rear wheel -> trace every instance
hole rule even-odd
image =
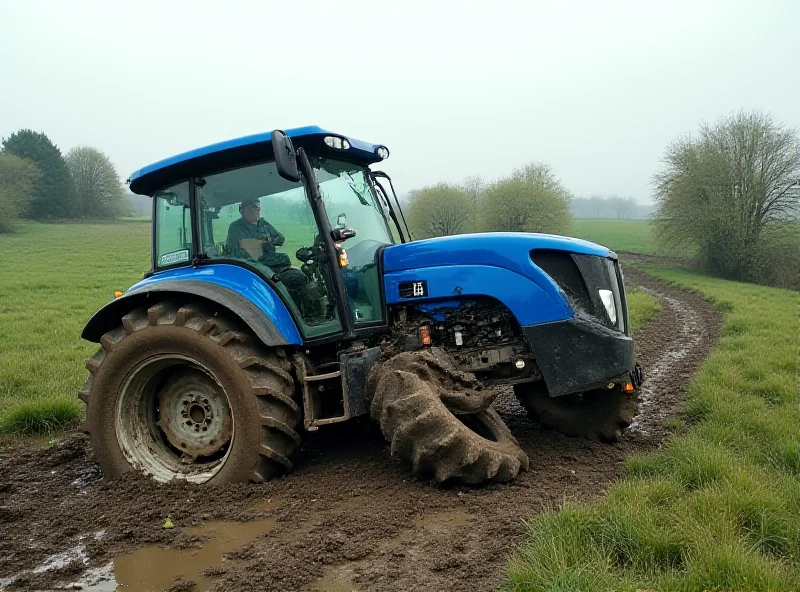
[[[547,428],[555,429],[567,435],[605,442],[617,442],[630,425],[638,410],[638,393],[625,393],[618,385],[610,389],[595,389],[578,394],[555,397],[550,396],[544,383],[540,381],[515,385],[514,389],[516,396],[531,418]]]
[[[445,367],[447,373],[441,373],[442,357],[414,353],[403,353],[388,361],[384,366],[375,368],[368,381],[371,400],[371,416],[378,422],[385,437],[390,444],[392,454],[410,463],[414,474],[425,477],[431,476],[438,482],[452,480],[470,484],[510,481],[529,466],[529,459],[496,411],[488,406],[492,400],[483,397],[486,409],[470,412],[459,412],[445,405],[448,392],[454,401],[464,397],[464,391],[453,390],[446,378],[454,369]]]
[[[134,469],[162,483],[176,478],[198,483],[223,483],[267,480],[292,468],[290,457],[300,440],[296,428],[300,420],[300,408],[293,399],[294,386],[289,363],[280,350],[268,349],[230,319],[210,314],[198,305],[167,302],[133,310],[122,319],[122,325],[103,335],[100,349],[87,363],[90,374],[78,397],[86,403],[86,429],[91,436],[94,455],[106,476],[113,477]]]

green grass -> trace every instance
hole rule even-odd
[[[150,249],[150,224],[126,222],[100,224],[21,224],[16,234],[0,236],[0,372],[0,433],[12,434],[49,432],[76,422],[83,410],[76,393],[88,374],[83,364],[97,346],[79,339],[83,326],[97,309],[112,299],[115,290],[124,290],[137,281],[149,267]]]
[[[661,310],[661,306],[658,299],[645,292],[639,291],[633,288],[627,290],[626,296],[629,312],[629,319],[632,331],[635,331],[646,324],[655,314]]]
[[[689,429],[674,437],[656,454],[628,459],[626,477],[609,489],[605,498],[591,504],[568,504],[528,521],[526,540],[509,564],[504,589],[593,591],[654,589],[660,592],[706,590],[800,590],[800,293],[714,279],[684,271],[647,267],[646,272],[701,293],[726,313],[721,341],[690,385],[685,408]],[[682,425],[674,421],[669,427],[676,430]]]
[[[657,254],[657,247],[649,221],[643,220],[612,220],[574,219],[569,234],[575,237],[595,242],[615,251],[645,254]]]

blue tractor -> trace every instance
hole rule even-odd
[[[394,454],[408,463],[417,475],[469,483],[511,481],[530,461],[491,404],[499,385],[509,385],[535,421],[573,436],[615,442],[633,419],[641,376],[630,335],[622,272],[614,253],[596,244],[564,237],[527,233],[485,233],[412,241],[389,176],[370,167],[389,157],[388,148],[312,127],[245,136],[174,156],[133,172],[128,182],[132,192],[152,197],[152,268],[143,279],[95,313],[81,335],[100,347],[86,363],[89,375],[78,396],[86,405],[85,428],[102,471],[112,477],[134,469],[160,482],[180,479],[195,483],[262,482],[289,471],[303,432],[361,417],[377,421]]]

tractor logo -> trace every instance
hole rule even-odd
[[[427,281],[416,281],[414,282],[406,282],[399,285],[400,298],[418,298],[428,296]]]

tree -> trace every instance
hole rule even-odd
[[[27,159],[20,158],[10,153],[0,152],[0,233],[6,233],[13,230],[13,224],[26,210],[33,197],[40,175],[39,171],[34,163]]]
[[[511,175],[494,183],[486,190],[481,206],[482,228],[491,231],[524,231],[531,232],[564,233],[568,231],[571,222],[570,207],[570,194],[552,172],[549,166],[543,163],[533,163],[514,171]]]
[[[470,198],[466,192],[460,188],[446,183],[439,184],[412,191],[410,205],[407,209],[407,220],[414,238],[425,238],[451,235],[465,232],[469,230],[469,223],[471,219],[472,205]]]
[[[71,149],[65,159],[76,189],[79,212],[82,217],[93,218],[114,218],[121,212],[123,193],[122,186],[115,167],[109,158],[103,153],[95,148],[83,146]]]
[[[635,213],[637,205],[635,200],[632,197],[624,198],[614,194],[609,200],[609,204],[613,209],[618,220],[631,218]]]
[[[2,142],[4,151],[22,158],[27,158],[35,163],[40,172],[40,176],[35,188],[34,194],[25,215],[30,218],[70,218],[77,214],[77,200],[73,181],[60,151],[45,134],[24,129],[13,134]]]
[[[667,245],[695,247],[708,270],[733,279],[748,279],[752,276],[760,250],[769,249],[770,228],[800,213],[800,147],[796,132],[776,124],[771,116],[756,112],[738,112],[712,125],[703,124],[696,139],[686,136],[675,141],[666,150],[663,169],[654,178],[658,238]]]

